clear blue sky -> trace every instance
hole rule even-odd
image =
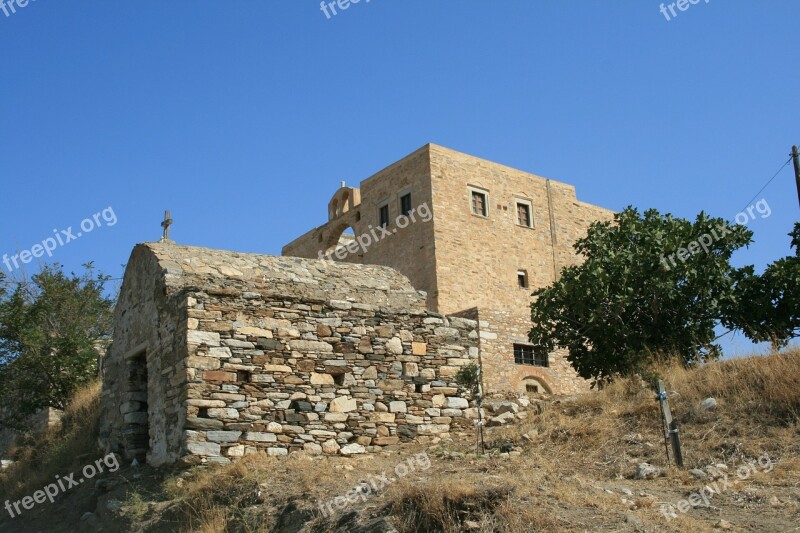
[[[703,0],[667,21],[656,0],[622,0],[617,2],[502,0],[364,0],[328,19],[315,0],[114,2],[94,0],[36,0],[6,17],[0,10],[0,222],[0,255],[20,252],[110,206],[118,219],[54,250],[53,259],[74,270],[88,260],[118,278],[134,244],[158,238],[164,209],[173,211],[173,236],[179,243],[278,255],[283,244],[326,220],[326,204],[341,179],[354,184],[430,141],[577,186],[579,199],[617,210],[629,204],[693,218],[700,210],[732,218],[786,160],[791,144],[800,143],[800,3],[795,1]],[[789,253],[787,232],[800,213],[790,165],[763,192],[773,215],[752,222],[756,244],[736,256],[737,263],[759,266]]]

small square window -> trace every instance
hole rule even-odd
[[[531,205],[529,203],[517,201],[516,205],[516,209],[517,225],[525,227],[532,227]]]
[[[407,193],[400,197],[400,211],[403,216],[407,216],[411,213],[412,207],[411,193]]]
[[[379,210],[379,226],[384,227],[388,226],[389,222],[389,208],[388,203],[379,207],[378,212]]]
[[[526,270],[518,270],[517,274],[518,282],[518,286],[521,288],[526,289],[529,287],[528,282],[528,275]]]
[[[530,345],[514,344],[513,347],[515,364],[536,366],[545,367],[549,367],[548,355],[546,351],[542,348]]]
[[[471,193],[471,197],[472,213],[480,216],[487,217],[488,201],[487,194],[483,192],[472,190]]]

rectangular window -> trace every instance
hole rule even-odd
[[[409,215],[412,209],[411,193],[407,193],[400,197],[400,211],[402,215],[407,216]]]
[[[515,364],[548,367],[549,365],[547,352],[544,349],[531,345],[513,344]]]
[[[518,270],[517,277],[518,275],[518,285],[520,288],[527,289],[528,287],[528,278],[527,271],[523,270]]]
[[[388,226],[389,222],[389,208],[388,203],[379,207],[379,226],[384,227]]]
[[[527,202],[517,201],[516,207],[517,225],[525,227],[532,227],[531,205]]]
[[[471,197],[472,213],[480,216],[487,217],[488,215],[487,208],[488,210],[488,201],[487,194],[483,192],[472,190],[471,193]]]

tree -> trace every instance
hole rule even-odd
[[[767,266],[763,274],[756,275],[752,266],[746,267],[737,273],[737,300],[728,313],[734,320],[748,337],[756,342],[769,341],[777,348],[786,345],[789,339],[800,335],[800,223],[796,223],[793,230],[789,235],[792,239],[791,246],[795,248],[795,255],[782,258]]]
[[[64,275],[59,265],[46,266],[29,281],[15,281],[5,276],[0,279],[0,404],[4,408],[0,416],[0,427],[20,427],[19,421],[45,407],[63,409],[76,389],[97,376],[98,366],[98,344],[110,339],[113,302],[103,295],[108,276],[94,273],[91,263],[86,265],[83,276]]]
[[[476,401],[477,411],[477,425],[478,447],[480,453],[484,453],[485,449],[483,428],[482,411],[481,376],[481,369],[479,364],[471,363],[461,368],[456,377],[456,381]]]
[[[563,268],[559,281],[533,293],[531,341],[551,351],[557,347],[567,348],[567,357],[581,377],[602,382],[617,376],[643,371],[657,357],[676,357],[686,364],[717,358],[721,354],[713,328],[723,320],[731,324],[739,324],[724,314],[736,302],[734,276],[737,271],[729,264],[732,253],[751,242],[752,232],[745,227],[700,213],[693,222],[649,209],[642,214],[630,206],[607,222],[594,222],[588,230],[587,236],[577,241],[574,248],[585,260],[582,264]]]

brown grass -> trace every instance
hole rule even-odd
[[[399,481],[367,503],[374,513],[390,514],[400,531],[455,533],[468,530],[479,532],[576,531],[619,528],[620,520],[625,521],[619,493],[609,494],[604,485],[621,479],[628,484],[637,461],[666,467],[659,407],[651,387],[638,378],[619,380],[602,391],[568,400],[556,400],[542,413],[517,426],[492,429],[486,437],[494,448],[511,441],[523,454],[513,460],[498,458],[496,450],[481,458],[464,449],[465,443],[432,448],[433,469],[421,477]],[[682,430],[687,467],[715,462],[738,463],[742,457],[756,457],[765,451],[784,462],[784,476],[800,469],[797,458],[800,351],[783,354],[714,363],[695,369],[668,367],[658,369],[671,394],[669,401]],[[232,465],[196,470],[169,480],[166,491],[179,502],[184,531],[222,532],[231,530],[254,531],[271,529],[286,503],[295,500],[309,514],[316,512],[316,503],[343,494],[369,473],[391,470],[402,458],[395,453],[356,459],[328,458],[318,459],[294,458],[280,460],[254,455]],[[630,499],[627,514],[656,523],[663,522],[656,497],[636,492]],[[695,516],[681,515],[665,528],[711,531],[709,525]],[[693,479],[685,470],[669,469],[672,485],[690,485]],[[700,411],[699,404],[706,397],[715,397],[720,405],[712,414]],[[324,532],[336,524],[317,519],[311,529]],[[777,472],[769,479],[753,478],[752,483],[781,482]],[[462,456],[447,455],[450,450],[462,450]],[[475,442],[470,436],[462,442]]]
[[[211,533],[272,531],[287,507],[295,506],[314,531],[334,530],[339,516],[327,521],[316,516],[319,504],[345,493],[369,476],[392,471],[399,461],[424,450],[431,455],[431,470],[415,472],[340,513],[358,510],[365,517],[389,516],[401,532],[499,532],[615,530],[630,529],[629,524],[641,519],[666,530],[712,531],[700,514],[684,514],[667,524],[661,515],[658,502],[684,498],[695,481],[686,470],[664,468],[668,478],[638,484],[630,479],[638,461],[666,467],[660,412],[651,387],[638,378],[619,380],[601,391],[570,399],[554,399],[544,411],[514,426],[489,429],[487,439],[493,449],[485,456],[474,454],[474,435],[469,432],[434,446],[402,446],[401,450],[360,457],[307,457],[299,453],[283,459],[254,454],[229,465],[198,468],[168,476],[154,491],[130,494],[126,506],[133,524],[174,523],[173,530]],[[749,480],[750,485],[795,490],[800,470],[800,351],[714,363],[695,369],[668,367],[658,369],[670,393],[669,403],[680,426],[687,468],[719,462],[734,465],[767,452],[781,466],[768,475],[760,474]],[[94,448],[97,436],[98,384],[79,392],[67,412],[62,429],[49,433],[31,448],[17,450],[19,463],[0,484],[0,492],[28,493],[56,473],[70,472],[98,453]],[[500,457],[497,448],[510,441],[522,455],[510,458]],[[717,398],[718,409],[704,413],[698,405],[706,397]],[[632,487],[634,495],[624,497],[617,485]]]
[[[462,472],[454,485],[442,480],[422,486],[414,486],[394,496],[394,511],[404,531],[462,531],[466,518],[478,522],[481,532],[554,531],[595,529],[621,505],[619,495],[611,496],[582,479],[611,480],[630,479],[637,461],[666,466],[660,410],[651,387],[639,378],[621,379],[599,392],[552,404],[542,414],[520,425],[492,430],[487,437],[494,447],[512,441],[524,454],[505,472],[501,463],[486,467],[514,488],[502,502],[488,505],[490,491],[480,479],[464,481]],[[712,363],[693,370],[675,366],[658,369],[670,394],[669,402],[680,427],[687,468],[719,462],[733,464],[768,453],[773,460],[782,462],[781,474],[754,476],[751,483],[781,483],[781,476],[795,478],[798,471],[800,395],[800,351]],[[654,522],[663,521],[654,497],[631,496],[630,512]],[[689,515],[682,515],[668,526],[699,531],[710,530],[709,526]],[[685,471],[672,468],[669,475],[680,485],[692,485],[692,476]],[[716,397],[719,406],[714,412],[704,412],[698,407],[703,398]],[[556,517],[565,515],[565,508],[585,510],[572,516],[569,524],[560,523]],[[465,501],[476,502],[478,512],[465,512]],[[546,498],[534,488],[546,487]],[[563,477],[566,472],[572,472],[573,479]]]
[[[95,381],[81,388],[76,392],[64,413],[61,423],[38,437],[23,435],[8,455],[16,464],[0,477],[0,499],[18,497],[51,482],[56,474],[63,475],[72,471],[101,456],[96,446],[98,433],[100,405],[100,381]]]

